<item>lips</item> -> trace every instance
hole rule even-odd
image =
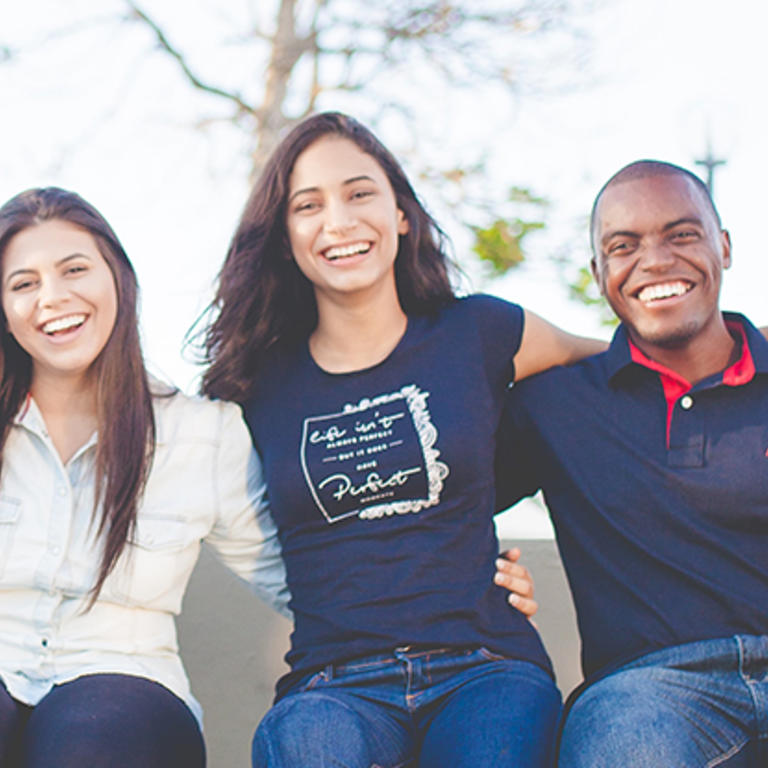
[[[694,285],[690,282],[685,280],[672,280],[645,286],[639,290],[635,295],[638,300],[647,304],[651,304],[657,301],[682,296],[686,294],[693,289]]]

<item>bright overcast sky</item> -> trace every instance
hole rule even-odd
[[[30,185],[55,184],[77,190],[101,210],[116,229],[136,267],[142,285],[144,346],[151,366],[187,389],[193,388],[194,369],[180,360],[182,336],[209,296],[208,291],[245,198],[247,165],[242,140],[234,130],[215,124],[202,130],[193,127],[219,110],[215,103],[191,92],[171,62],[151,50],[151,40],[143,29],[110,25],[78,32],[80,18],[120,12],[120,0],[32,0],[22,3],[0,0],[0,45],[20,46],[20,58],[0,64],[3,152],[0,158],[0,198],[4,200]],[[552,199],[555,228],[567,232],[588,213],[593,196],[604,180],[622,165],[644,156],[668,160],[696,169],[692,162],[706,151],[708,137],[715,153],[728,161],[716,174],[715,197],[734,244],[734,265],[724,284],[723,307],[743,311],[762,323],[768,323],[762,231],[765,204],[767,97],[764,83],[768,56],[759,4],[742,0],[726,3],[701,0],[594,0],[597,9],[586,19],[591,59],[581,86],[536,98],[522,96],[509,105],[502,121],[472,120],[483,108],[471,103],[452,113],[457,128],[475,148],[492,124],[494,133],[493,174],[505,183],[527,186]],[[530,266],[499,283],[482,286],[519,302],[572,329],[601,333],[590,311],[569,303],[541,254],[533,252]],[[169,28],[183,47],[194,39],[201,46],[219,31],[196,21],[187,0],[145,0],[145,9],[166,19],[186,19]],[[70,26],[75,30],[39,43],[45,30]],[[586,227],[572,243],[575,253],[586,253]],[[242,7],[245,0],[218,0],[218,8]]]

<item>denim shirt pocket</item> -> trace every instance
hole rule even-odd
[[[12,546],[18,527],[22,511],[22,499],[0,494],[0,576],[2,576],[10,556]]]
[[[177,612],[190,575],[199,555],[200,541],[194,536],[191,525],[183,517],[143,514],[138,515],[134,531],[113,574],[108,580],[108,592],[127,604]]]

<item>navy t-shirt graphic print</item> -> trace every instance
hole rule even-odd
[[[355,514],[364,519],[375,519],[386,515],[411,513],[439,503],[443,482],[449,471],[446,463],[438,461],[439,451],[436,447],[437,431],[431,420],[428,405],[428,393],[413,385],[408,385],[395,392],[362,399],[358,404],[348,404],[338,413],[308,417],[304,420],[301,447],[302,470],[315,503],[330,524]]]

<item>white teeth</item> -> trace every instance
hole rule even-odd
[[[332,261],[338,259],[361,253],[367,252],[370,248],[370,243],[366,242],[360,242],[348,245],[329,248],[325,253],[325,258]]]
[[[76,314],[53,320],[43,325],[42,329],[46,334],[50,334],[78,326],[85,322],[86,316],[83,314]]]
[[[648,302],[674,296],[681,296],[688,292],[692,286],[682,282],[675,282],[673,283],[667,283],[648,286],[641,290],[638,295],[638,299],[644,302]]]

